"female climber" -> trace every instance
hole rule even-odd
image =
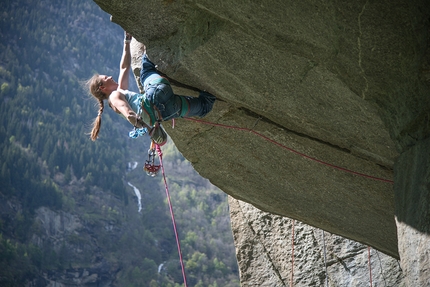
[[[168,80],[160,75],[157,71],[155,66],[149,59],[144,50],[142,60],[142,66],[140,74],[140,81],[144,89],[144,94],[136,93],[128,90],[129,84],[129,73],[131,69],[131,54],[130,49],[131,35],[125,32],[125,36],[123,52],[120,64],[120,72],[117,84],[110,76],[96,74],[86,82],[92,96],[99,102],[99,109],[98,114],[93,123],[92,130],[90,136],[94,142],[97,138],[100,130],[101,122],[101,118],[104,108],[104,100],[107,100],[110,107],[117,113],[122,115],[137,129],[147,128],[152,139],[159,144],[165,142],[166,138],[158,138],[153,135],[152,131],[157,130],[160,122],[179,117],[188,117],[197,116],[202,117],[211,111],[216,98],[208,92],[201,91],[198,98],[194,97],[175,95]]]

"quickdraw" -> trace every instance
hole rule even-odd
[[[141,136],[145,135],[148,131],[149,130],[145,127],[140,128],[134,127],[134,129],[133,130],[129,132],[129,137],[135,139],[140,136]]]
[[[153,177],[157,176],[158,173],[161,167],[161,164],[156,165],[155,162],[156,153],[157,151],[160,158],[161,160],[161,150],[159,150],[159,146],[157,145],[152,141],[151,140],[151,145],[149,150],[148,151],[148,158],[145,162],[143,169],[146,173],[149,176]]]

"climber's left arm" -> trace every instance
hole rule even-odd
[[[123,52],[122,57],[120,63],[120,71],[118,80],[119,88],[125,90],[127,90],[129,85],[129,75],[131,68],[131,59],[130,44],[132,36],[126,32],[125,31],[125,36]]]

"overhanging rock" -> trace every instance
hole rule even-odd
[[[394,207],[393,184],[337,169],[332,165],[377,178],[393,180],[393,164],[399,153],[429,135],[429,90],[425,71],[429,8],[426,1],[396,1],[388,3],[363,1],[348,2],[342,1],[266,1],[262,2],[222,1],[173,1],[97,0],[98,5],[113,16],[113,20],[148,46],[148,54],[161,70],[176,80],[211,92],[220,99],[205,121],[248,129],[240,130],[185,120],[177,121],[175,130],[166,122],[165,127],[179,149],[200,174],[232,196],[252,204],[265,211],[286,216],[372,246],[392,256],[398,257]],[[321,161],[314,161],[292,152],[285,147]],[[178,94],[192,94],[186,90],[175,89]],[[271,142],[255,134],[262,134]]]

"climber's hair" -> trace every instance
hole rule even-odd
[[[92,130],[90,133],[90,137],[92,141],[95,141],[98,137],[101,125],[101,118],[104,108],[104,103],[103,101],[108,98],[105,94],[100,91],[100,87],[102,84],[102,82],[99,74],[94,74],[91,78],[86,81],[85,85],[89,91],[92,96],[98,101],[98,104],[99,108],[97,117],[94,120],[92,124]]]

